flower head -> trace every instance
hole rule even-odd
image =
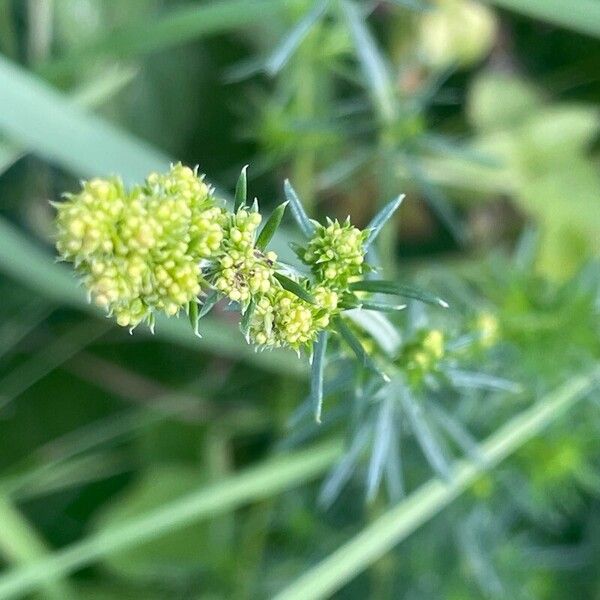
[[[313,236],[306,247],[299,251],[299,255],[302,261],[310,267],[317,280],[331,289],[343,290],[347,287],[348,283],[362,274],[364,267],[364,260],[365,254],[364,243],[367,233],[351,225],[348,218],[343,225],[336,220],[327,219],[327,226],[318,225]]]

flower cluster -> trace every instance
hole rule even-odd
[[[278,256],[273,252],[262,253],[255,246],[256,231],[262,220],[261,216],[257,210],[249,210],[243,206],[234,213],[228,213],[224,227],[224,239],[219,255],[216,259],[213,275],[214,287],[231,300],[239,303],[245,307],[254,295],[268,292],[274,283],[274,266]]]
[[[232,212],[215,198],[212,189],[195,170],[176,163],[167,173],[151,173],[142,185],[127,190],[120,179],[95,179],[83,183],[80,193],[66,195],[64,202],[57,204],[57,249],[62,260],[71,261],[94,302],[116,318],[120,325],[132,328],[145,321],[153,328],[156,312],[171,316],[191,308],[207,290],[211,289],[238,305],[243,315],[243,328],[248,340],[261,348],[286,347],[310,352],[317,336],[341,310],[340,305],[349,283],[359,278],[364,268],[364,242],[366,234],[349,224],[328,220],[325,226],[317,225],[313,236],[299,257],[312,271],[312,277],[291,275],[278,263],[276,254],[265,249],[257,236],[262,220],[257,204],[247,207],[244,198]]]
[[[399,359],[400,364],[405,367],[410,382],[414,384],[420,383],[426,375],[437,371],[439,363],[445,354],[445,347],[444,334],[438,329],[424,330],[419,334],[414,342],[405,346]]]
[[[300,259],[310,267],[316,278],[332,289],[345,290],[350,282],[363,274],[365,253],[364,244],[368,231],[362,231],[351,225],[348,217],[343,225],[328,218],[326,226],[318,224],[313,235],[306,248],[302,248],[298,252]]]
[[[72,262],[95,303],[115,316],[119,325],[133,327],[146,319],[152,326],[157,310],[173,316],[197,297],[201,288],[200,261],[219,251],[223,237],[223,212],[216,205],[210,188],[194,171],[177,163],[167,174],[152,173],[142,185],[127,191],[120,179],[105,180],[95,179],[84,183],[79,194],[66,195],[66,200],[57,205],[57,249],[61,258]]]

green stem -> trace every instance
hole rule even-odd
[[[302,600],[309,597],[313,600],[328,597],[386,553],[447,506],[462,493],[484,472],[494,467],[538,434],[573,405],[599,381],[600,368],[589,373],[572,378],[569,382],[514,418],[487,439],[481,448],[482,462],[462,461],[457,464],[452,481],[446,483],[438,478],[433,478],[346,543],[278,594],[275,600]]]

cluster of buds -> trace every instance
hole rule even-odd
[[[327,218],[326,225],[317,224],[313,237],[309,241],[307,246],[298,250],[299,258],[310,267],[317,280],[331,289],[343,290],[347,288],[348,283],[358,279],[363,272],[365,255],[364,243],[368,233],[367,229],[362,231],[351,225],[349,218],[342,224]]]
[[[342,311],[341,304],[351,282],[359,279],[363,271],[366,233],[352,226],[348,220],[342,224],[328,219],[326,225],[316,225],[313,236],[299,254],[301,259],[311,269],[312,277],[289,276],[282,272],[275,253],[264,248],[274,229],[268,221],[257,236],[262,219],[256,202],[249,208],[243,199],[232,212],[216,199],[211,188],[195,170],[176,163],[165,173],[151,173],[143,184],[128,190],[120,179],[95,179],[83,183],[79,193],[65,195],[65,201],[57,204],[57,248],[60,258],[73,263],[92,300],[114,317],[120,325],[132,328],[145,321],[153,328],[157,312],[172,316],[185,309],[189,312],[209,288],[238,305],[243,315],[243,328],[248,340],[260,348],[286,347],[310,352],[319,332],[330,326],[331,319]],[[284,214],[282,204],[278,218]]]
[[[173,316],[200,294],[202,277],[200,263],[220,249],[223,237],[223,210],[217,207],[211,190],[196,172],[177,163],[165,174],[152,173],[143,184],[128,191],[119,179],[95,179],[83,183],[80,193],[66,195],[65,201],[57,205],[57,249],[61,259],[73,262],[93,301],[115,317],[120,325],[132,328],[146,320],[152,327],[156,311]]]
[[[445,344],[443,332],[435,328],[421,332],[416,340],[412,343],[405,346],[401,355],[399,361],[405,368],[410,381],[414,384],[420,383],[424,377],[436,371],[441,360],[445,354]]]
[[[255,247],[256,233],[262,218],[256,206],[250,211],[243,205],[235,212],[228,214],[226,220],[224,228],[224,236],[219,255],[216,259],[211,278],[214,288],[231,300],[239,303],[245,308],[257,294],[267,294],[274,282],[274,275],[277,256],[274,252],[263,252]]]
[[[315,303],[310,303],[294,294],[275,285],[270,292],[262,295],[253,308],[248,335],[250,340],[258,346],[267,348],[288,347],[298,351],[305,349],[309,350],[321,330],[328,327],[332,316],[338,312],[338,301],[336,292],[331,291],[321,287],[316,287],[311,291]]]

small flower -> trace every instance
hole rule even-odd
[[[327,226],[318,225],[312,238],[305,249],[300,249],[298,253],[301,260],[310,267],[317,280],[332,289],[344,290],[350,282],[362,274],[364,269],[364,258],[365,254],[364,243],[367,233],[351,225],[348,218],[342,226],[337,220],[333,221],[327,218]]]

